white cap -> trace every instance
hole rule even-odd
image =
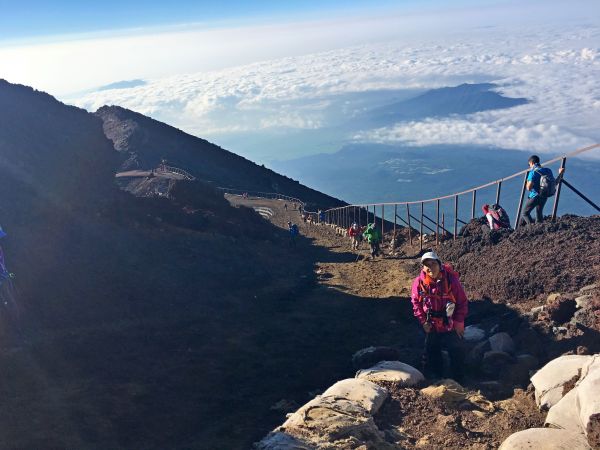
[[[436,260],[441,262],[441,260],[439,256],[433,251],[429,251],[431,252],[427,252],[421,256],[421,263],[428,259]]]

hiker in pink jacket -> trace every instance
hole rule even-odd
[[[449,264],[443,264],[435,252],[426,252],[421,259],[423,267],[418,277],[413,281],[411,298],[414,314],[422,326],[426,334],[423,368],[427,376],[443,377],[443,370],[442,347],[448,351],[451,362],[451,370],[453,378],[458,382],[462,381],[463,376],[464,354],[462,339],[464,335],[464,323],[468,310],[468,301],[457,274]]]

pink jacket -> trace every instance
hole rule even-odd
[[[466,295],[458,277],[456,274],[443,269],[443,276],[449,277],[450,290],[454,296],[455,302],[455,309],[447,324],[441,323],[441,320],[433,320],[433,325],[436,332],[446,332],[451,331],[456,323],[464,326],[464,321],[468,313],[468,301]],[[411,299],[414,315],[422,325],[427,321],[427,311],[438,312],[445,312],[446,305],[446,301],[435,297],[427,297],[426,293],[421,293],[419,288],[421,280],[425,284],[426,276],[425,271],[421,271],[419,275],[413,280]],[[443,292],[437,292],[443,289],[443,280],[436,282],[436,286],[431,286],[431,292],[434,296],[443,294]]]

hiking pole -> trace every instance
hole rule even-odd
[[[424,342],[424,347],[423,351],[422,356],[421,366],[423,374],[425,374],[425,370],[428,362],[428,349],[430,337],[432,331],[430,328],[430,332],[426,332],[426,334]],[[432,327],[430,314],[430,311],[427,311],[427,316],[425,324],[429,324],[431,328]]]

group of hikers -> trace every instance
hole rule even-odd
[[[465,331],[465,319],[468,313],[468,300],[457,273],[450,264],[444,263],[435,251],[427,251],[420,259],[421,269],[412,284],[411,299],[413,313],[425,333],[425,339],[422,366],[425,375],[430,378],[444,378],[444,362],[441,350],[447,351],[450,362],[449,370],[451,377],[459,383],[464,380],[464,369],[465,353],[463,339]],[[527,176],[526,187],[528,194],[526,203],[519,221],[520,226],[533,223],[531,212],[535,209],[535,222],[539,223],[543,221],[543,209],[548,198],[555,195],[557,185],[564,173],[564,168],[560,168],[558,177],[554,178],[552,171],[541,166],[538,155],[532,155],[528,161],[530,169]],[[355,222],[348,230],[353,250],[357,250],[363,238],[367,239],[371,247],[372,259],[380,253],[381,234],[371,222],[364,230]],[[491,230],[510,228],[510,220],[505,210],[499,204],[489,205],[485,204],[482,208]]]

